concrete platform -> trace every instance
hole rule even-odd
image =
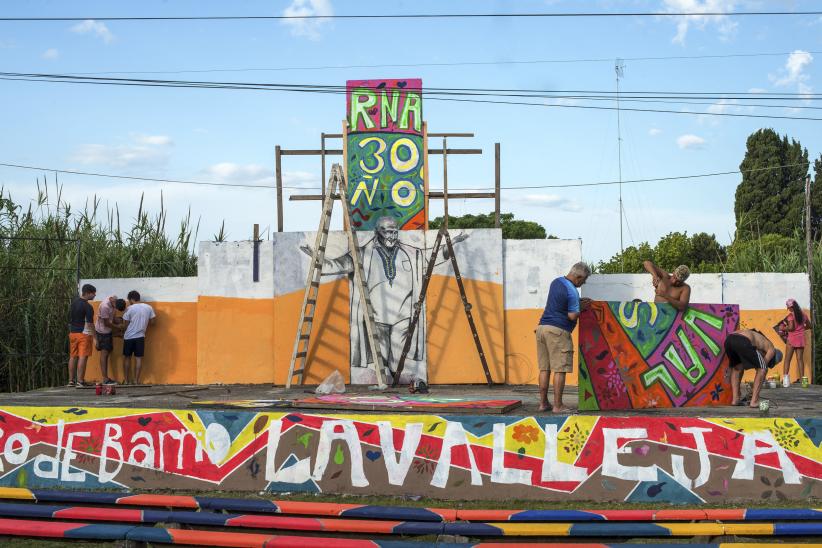
[[[197,400],[242,400],[301,399],[314,394],[313,387],[294,387],[287,391],[283,388],[266,385],[168,385],[118,386],[114,396],[96,395],[93,388],[79,389],[66,387],[50,388],[18,393],[0,393],[0,406],[68,406],[130,408],[189,409]],[[431,396],[500,399],[520,399],[523,405],[506,413],[513,416],[546,415],[538,412],[538,392],[536,386],[497,386],[490,388],[484,385],[437,385],[430,388]],[[796,385],[789,388],[763,389],[760,396],[771,402],[770,416],[787,417],[811,417],[822,416],[822,386],[812,385],[806,388]],[[762,417],[760,410],[743,407],[715,406],[697,408],[693,407],[610,411],[574,412],[575,414],[593,416],[654,416],[690,417],[697,416],[726,417]],[[364,386],[347,386],[347,393],[360,394],[409,394],[406,388],[388,389],[376,392]],[[572,386],[566,390],[564,402],[574,410],[577,404],[577,388]],[[322,409],[323,414],[334,413],[335,409]],[[392,414],[398,411],[385,411]]]

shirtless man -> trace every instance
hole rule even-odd
[[[740,398],[740,390],[741,378],[744,371],[750,369],[757,369],[753,384],[750,407],[759,407],[759,396],[766,371],[776,366],[782,359],[782,352],[776,349],[771,341],[757,330],[741,329],[729,335],[725,340],[724,347],[731,369],[732,405],[743,405]]]
[[[652,282],[655,289],[655,297],[654,302],[661,303],[668,303],[681,312],[685,310],[689,303],[691,289],[689,285],[685,283],[690,274],[688,267],[684,265],[678,266],[671,275],[656,265],[651,260],[646,260],[643,264],[646,271],[652,275]]]

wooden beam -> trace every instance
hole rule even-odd
[[[478,155],[482,154],[482,149],[467,149],[451,148],[447,148],[447,155]],[[430,149],[429,152],[430,154],[434,154],[443,155],[443,149]]]
[[[278,232],[283,232],[283,190],[281,164],[281,147],[276,144],[275,151],[275,175],[276,183],[277,205],[277,227]]]
[[[501,157],[500,152],[500,143],[495,143],[495,190],[494,194],[495,202],[495,228],[500,228],[500,206],[501,174],[500,161]]]
[[[342,155],[344,150],[340,149],[328,149],[324,151],[316,149],[281,149],[281,155],[286,156],[300,156],[323,155]]]
[[[447,161],[448,156],[447,137],[443,137],[443,160],[442,158],[443,166],[443,193],[444,215],[443,225],[447,231],[448,228],[449,213],[448,208],[448,184]]]
[[[429,184],[428,149],[428,141],[427,122],[423,121],[422,124],[423,158],[423,179],[424,205],[424,230],[429,230],[429,191],[430,193]]]
[[[281,149],[281,156],[321,156],[342,155],[344,151],[341,149],[327,149],[324,151],[321,149]],[[472,149],[448,148],[447,154],[452,155],[480,155],[483,153],[482,149]],[[442,155],[444,150],[440,149],[429,149],[428,154]]]
[[[491,192],[448,192],[448,199],[491,199],[495,197],[495,193]],[[291,195],[289,198],[290,201],[321,201],[324,197],[319,194],[303,194],[301,195]],[[428,197],[430,199],[444,199],[444,192],[440,191],[430,191]],[[339,194],[335,194],[333,198],[337,199],[339,198]]]

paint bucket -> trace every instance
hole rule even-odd
[[[801,379],[801,386],[804,388],[808,388],[809,384],[809,379],[807,376],[803,376]]]
[[[777,383],[775,379],[769,379],[767,382],[767,386],[772,389],[777,388]]]
[[[101,383],[97,383],[95,387],[95,394],[97,395],[101,395],[102,393],[102,385]]]
[[[763,400],[765,399],[759,401],[759,409],[762,414],[769,414],[770,404],[769,400]]]

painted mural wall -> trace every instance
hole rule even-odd
[[[579,410],[652,408],[729,405],[731,401],[730,372],[724,350],[725,338],[737,329],[739,322],[739,309],[737,305],[691,304],[683,313],[666,303],[594,301],[589,309],[581,313],[579,320]]]
[[[681,503],[725,503],[730,500],[774,501],[820,496],[822,423],[819,419],[643,417],[640,425],[635,418],[583,416],[470,416],[360,414],[356,415],[185,410],[7,407],[0,409],[0,485],[33,488],[228,490],[239,491],[346,493],[420,496],[449,499],[479,499],[590,500]]]
[[[302,299],[308,256],[300,247],[314,244],[311,233],[277,233],[274,239],[259,245],[259,281],[253,279],[253,246],[252,242],[200,243],[197,278],[167,278],[84,280],[97,286],[99,299],[137,289],[158,313],[157,324],[148,334],[144,373],[146,382],[180,384],[285,383]],[[455,248],[480,335],[494,380],[514,384],[536,384],[537,372],[534,330],[546,301],[548,284],[581,258],[580,240],[502,241],[500,230],[466,230]],[[449,263],[440,255],[432,278],[421,332],[426,342],[418,354],[413,373],[433,383],[481,383],[485,382]],[[784,300],[789,296],[799,299],[809,290],[805,274],[750,274],[694,275],[690,278],[694,302],[739,304],[741,327],[754,327],[769,335],[779,349],[785,346],[771,328],[785,316]],[[343,269],[325,276],[322,283],[306,383],[315,385],[336,369],[350,382],[352,378],[351,284]],[[426,249],[421,258],[428,260],[436,232],[399,231],[387,261],[372,248],[373,291],[382,291],[384,305],[407,313],[408,291],[398,291],[410,269],[415,281],[423,270],[416,265],[417,254]],[[653,289],[647,275],[594,275],[582,289],[582,294],[598,300],[623,301],[653,298]],[[342,233],[331,233],[327,256],[330,260],[344,257],[348,248]],[[115,341],[114,376],[122,375],[122,340]],[[91,359],[87,380],[100,379],[97,351]],[[360,241],[378,247],[378,232],[362,232]],[[380,349],[398,360],[399,352],[394,344]],[[387,340],[401,332],[388,320]],[[577,367],[567,380],[572,385],[578,384]],[[394,232],[384,234],[383,240],[388,243]],[[464,233],[454,232],[455,240]]]
[[[422,81],[418,79],[385,79],[381,80],[354,80],[346,82],[347,98],[346,168],[352,225],[357,230],[374,230],[388,218],[399,230],[417,230],[425,227],[424,168],[425,147],[423,134],[422,97]]]

